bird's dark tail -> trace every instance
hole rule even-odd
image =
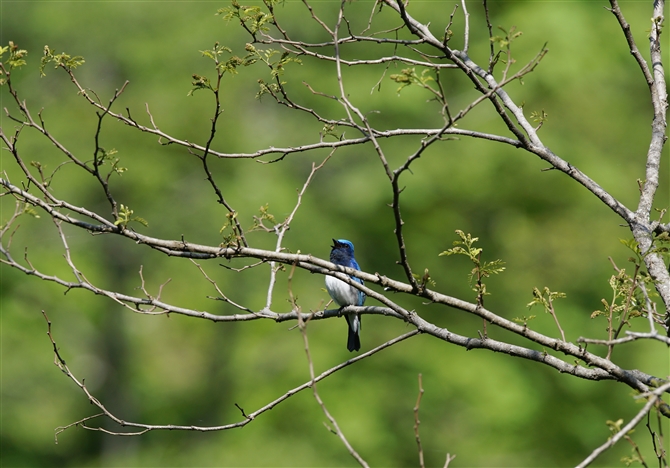
[[[347,315],[346,317],[348,325],[348,333],[347,348],[350,352],[355,351],[359,351],[361,346],[360,341],[360,333],[361,323],[359,315],[353,314],[355,315]]]

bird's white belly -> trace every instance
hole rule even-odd
[[[359,291],[343,281],[331,276],[326,276],[325,278],[326,288],[333,299],[340,307],[348,305],[355,305],[358,303]]]

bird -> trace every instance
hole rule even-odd
[[[325,276],[326,289],[333,300],[342,308],[349,305],[359,306],[363,306],[366,296],[363,292],[341,280],[332,276]],[[360,271],[360,267],[354,257],[354,246],[352,242],[344,239],[333,239],[333,244],[330,256],[330,261],[335,264],[355,269]],[[360,339],[361,319],[360,314],[346,314],[345,316],[348,326],[348,333],[347,348],[350,352],[360,350]],[[362,285],[364,280],[350,276],[353,281]]]

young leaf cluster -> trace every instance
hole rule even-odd
[[[271,75],[274,80],[284,73],[286,65],[292,62],[302,64],[301,60],[295,57],[291,56],[290,52],[286,51],[282,52],[279,60],[273,60],[274,57],[281,52],[275,49],[259,50],[250,43],[245,46],[245,51],[249,52],[249,56],[252,56],[266,64],[271,70]]]
[[[667,259],[670,258],[670,234],[667,232],[663,232],[655,237],[654,236],[652,247],[647,253],[648,254],[655,253],[660,255]]]
[[[222,15],[224,20],[229,21],[236,18],[244,28],[252,35],[260,31],[264,32],[269,30],[267,24],[274,24],[274,15],[270,13],[264,13],[259,6],[244,6],[239,4],[236,0],[232,0],[231,6],[222,8],[217,11],[216,15]],[[265,5],[271,8],[280,2],[277,0],[264,0]]]
[[[629,318],[639,317],[644,314],[644,308],[645,300],[641,291],[638,285],[641,280],[644,283],[651,283],[651,279],[646,275],[639,272],[634,277],[628,274],[624,268],[621,268],[616,275],[612,275],[609,280],[609,284],[613,292],[612,298],[610,302],[603,298],[601,301],[605,310],[596,310],[591,314],[591,318],[595,318],[599,316],[612,316],[613,318],[628,323]]]
[[[509,50],[512,42],[523,34],[521,31],[516,31],[516,26],[512,26],[508,31],[503,28],[499,26],[498,29],[502,31],[505,34],[501,36],[499,35],[493,36],[489,39],[494,43],[499,45],[500,49],[504,49]]]
[[[120,159],[114,156],[118,151],[113,148],[108,151],[101,147],[97,149],[95,165],[97,166],[101,166],[109,162],[111,166],[111,172],[115,173],[120,175],[128,169],[125,167],[119,166]]]
[[[277,223],[275,217],[269,211],[269,205],[267,202],[265,205],[260,207],[258,216],[253,216],[254,221],[252,226],[247,230],[250,232],[261,230],[268,232],[273,232],[273,228],[265,227],[264,221],[268,220],[274,227]]]
[[[85,62],[84,58],[80,56],[75,56],[73,57],[66,53],[56,54],[54,52],[48,45],[45,45],[44,50],[44,55],[41,60],[39,71],[41,76],[47,76],[44,72],[45,67],[50,63],[53,63],[55,69],[61,67],[68,71],[76,68]]]
[[[530,116],[531,120],[532,120],[538,124],[536,128],[534,129],[539,130],[542,126],[548,119],[548,115],[545,111],[544,109],[543,109],[539,111],[535,111],[531,112]]]
[[[417,273],[412,273],[412,275],[418,282],[419,286],[419,290],[423,291],[428,286],[435,287],[437,284],[430,275],[429,270],[426,268],[423,275],[415,274]]]
[[[398,94],[405,88],[413,84],[419,85],[423,88],[428,88],[432,91],[435,91],[427,84],[431,81],[435,81],[433,77],[429,75],[430,69],[424,69],[419,76],[414,67],[401,70],[401,73],[397,74],[392,74],[389,78],[400,85],[397,90]]]
[[[241,244],[241,240],[242,238],[237,226],[236,220],[238,215],[236,211],[231,211],[226,214],[226,220],[219,232],[222,235],[223,239],[220,245],[222,247],[227,247]],[[229,234],[226,232],[230,232]]]
[[[196,74],[192,74],[193,80],[192,84],[193,88],[188,93],[189,97],[197,91],[203,89],[207,89],[213,92],[218,92],[219,81],[222,76],[227,73],[233,75],[238,73],[237,68],[241,66],[245,67],[254,64],[257,60],[253,54],[248,54],[241,58],[233,54],[232,49],[217,42],[212,49],[200,51],[203,56],[209,58],[215,62],[218,77],[217,84],[213,85],[211,80],[207,77]],[[227,61],[221,61],[220,56],[225,53],[233,55]]]
[[[270,69],[270,73],[271,77],[274,82],[270,83],[266,83],[262,78],[258,80],[260,88],[255,98],[260,99],[263,95],[268,94],[274,95],[281,91],[282,86],[287,83],[279,78],[284,74],[285,66],[290,63],[302,64],[301,60],[293,56],[287,51],[282,52],[278,60],[274,57],[281,52],[272,48],[264,50],[259,49],[249,43],[244,47],[250,54],[267,65]]]
[[[483,278],[489,277],[493,274],[499,274],[505,270],[504,263],[500,258],[490,262],[482,261],[481,256],[483,249],[473,245],[480,239],[477,237],[472,237],[470,233],[466,234],[460,230],[455,231],[461,240],[457,240],[453,242],[454,247],[444,251],[438,255],[440,256],[463,255],[469,258],[474,266],[469,275],[469,281],[471,285],[476,278],[476,283],[472,286],[472,290],[476,292],[478,300],[481,303],[483,296],[490,295],[486,290],[486,286],[482,281]]]
[[[134,211],[121,203],[120,207],[118,217],[114,224],[118,226],[120,225],[124,228],[131,222],[137,222],[141,224],[146,227],[148,227],[148,222],[144,219],[140,217],[133,216]]]
[[[545,312],[550,312],[553,308],[553,303],[555,299],[561,298],[565,298],[566,294],[562,292],[554,292],[550,291],[548,287],[544,287],[541,292],[536,286],[533,290],[533,300],[526,305],[529,309],[536,305],[542,306],[545,310]]]
[[[0,70],[0,86],[5,84],[6,80],[4,76],[5,72],[4,65],[6,64],[8,70],[22,66],[26,64],[24,57],[27,55],[28,51],[19,48],[13,41],[9,41],[8,46],[0,47],[0,62],[3,66]],[[4,54],[9,51],[9,58],[4,61]]]

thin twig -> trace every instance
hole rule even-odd
[[[424,455],[419,432],[419,424],[420,426],[419,413],[420,405],[421,401],[424,391],[422,384],[422,374],[418,373],[418,379],[419,391],[416,403],[413,410],[414,412],[414,427],[415,439],[417,444],[419,457],[419,464],[421,468],[425,468]]]
[[[332,431],[337,435],[353,458],[364,468],[370,468],[367,463],[352,446],[340,428],[336,419],[332,416],[318,392],[315,378],[314,366],[309,347],[309,342],[306,331],[307,323],[299,315],[298,323],[303,339],[304,348],[306,355],[311,381],[311,386],[314,398],[332,426]],[[294,265],[289,276],[289,291],[290,299],[294,308],[297,308],[290,283],[295,269]]]

